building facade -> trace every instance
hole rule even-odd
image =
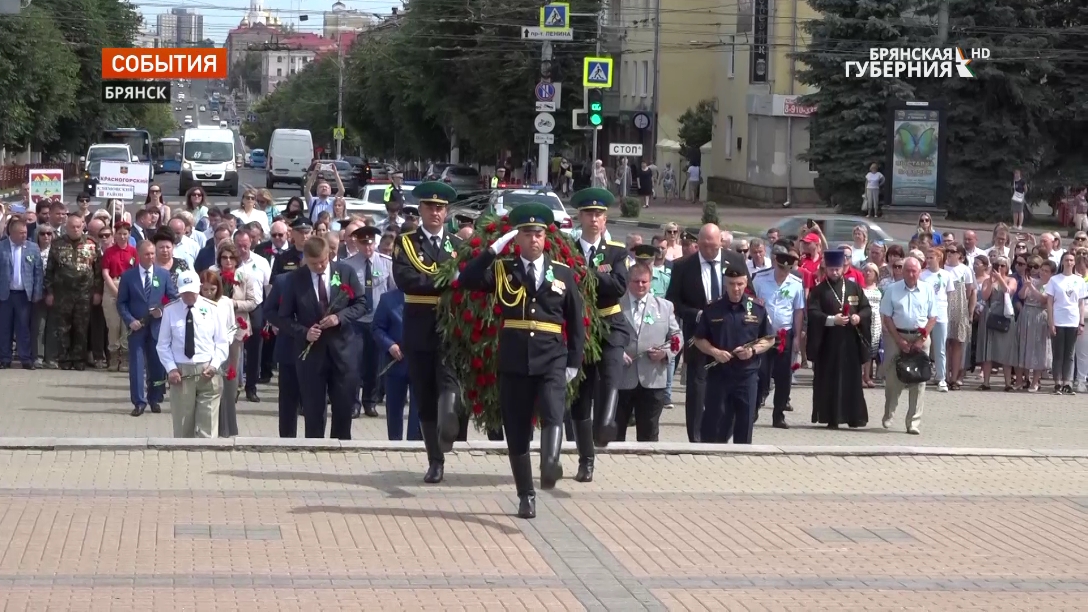
[[[375,25],[376,19],[369,14],[356,11],[325,11],[323,15],[323,36],[328,39],[335,40],[337,35],[364,31],[369,29]]]
[[[241,26],[230,31],[226,37],[225,46],[227,50],[228,63],[232,68],[240,61],[244,60],[248,51],[262,52],[265,46],[269,45],[274,40],[283,36],[280,28],[260,23],[252,25]]]
[[[303,69],[321,55],[336,50],[336,41],[313,34],[307,33],[287,37],[270,44],[274,49],[262,51],[261,73],[262,77],[262,94],[267,95],[273,92],[279,84],[287,80],[290,76]]]
[[[817,205],[818,201],[814,187],[816,175],[800,157],[809,149],[809,118],[816,109],[800,104],[799,97],[812,91],[795,80],[800,64],[790,56],[793,52],[804,49],[807,39],[799,24],[818,16],[805,1],[739,0],[736,22],[722,24],[720,36],[725,52],[719,54],[716,84],[717,108],[711,152],[711,173],[705,170],[707,199],[724,205],[779,206],[788,201],[794,206]]]
[[[156,34],[162,46],[186,46],[201,43],[205,40],[203,24],[203,16],[189,9],[181,8],[174,8],[167,14],[158,14],[156,20]]]

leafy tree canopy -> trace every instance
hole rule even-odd
[[[713,135],[714,111],[714,100],[702,100],[695,107],[687,109],[678,119],[680,144],[685,156],[692,160],[692,151],[696,155],[700,148],[712,139]]]

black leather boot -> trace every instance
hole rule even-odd
[[[579,482],[592,482],[593,478],[595,459],[595,452],[593,440],[593,423],[592,419],[581,420],[574,422],[575,435],[575,439],[579,457],[579,465],[575,480]]]
[[[596,436],[595,444],[602,449],[615,439],[617,431],[616,418],[618,399],[618,390],[610,389],[603,394],[603,404],[594,406],[594,429]]]
[[[529,453],[521,455],[510,455],[509,459],[519,500],[519,507],[517,517],[525,519],[531,519],[536,517],[535,492],[533,484],[532,466]]]
[[[422,435],[425,445],[429,465],[426,473],[424,477],[424,483],[433,484],[441,482],[444,476],[444,459],[443,454],[439,447],[437,424],[433,422],[421,422],[420,425]]]
[[[557,425],[542,427],[541,436],[541,464],[540,469],[541,489],[549,490],[555,487],[557,481],[563,478],[563,472],[560,460],[562,439],[562,427]]]
[[[460,420],[457,413],[458,395],[456,391],[439,393],[437,408],[437,427],[439,448],[442,453],[447,453],[451,451],[460,431]]]

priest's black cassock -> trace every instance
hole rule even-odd
[[[863,392],[862,365],[870,361],[871,307],[862,289],[853,281],[841,278],[834,280],[826,279],[811,290],[807,304],[807,356],[813,363],[813,399],[812,422],[837,427],[843,424],[853,427],[864,427],[868,420],[867,408]],[[859,325],[827,326],[827,319],[838,314],[859,315]]]

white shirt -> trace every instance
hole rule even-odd
[[[326,267],[325,271],[319,275],[311,271],[311,277],[312,285],[319,303],[321,303],[321,295],[319,287],[319,283],[324,286],[326,301],[331,301],[331,271],[329,267]]]
[[[706,297],[707,303],[710,303],[713,299],[711,288],[711,274],[712,270],[716,273],[719,279],[719,298],[724,295],[724,289],[722,281],[724,277],[721,265],[721,252],[719,251],[714,260],[710,260],[706,260],[700,252],[699,257],[702,282]],[[714,266],[708,265],[713,261]]]
[[[1044,288],[1044,293],[1053,299],[1053,307],[1054,319],[1052,324],[1057,327],[1078,327],[1081,322],[1081,301],[1088,297],[1088,289],[1083,278],[1075,274],[1069,275],[1055,274]]]
[[[534,261],[530,261],[521,256],[521,262],[528,275],[529,267],[532,264],[536,282],[534,289],[538,291],[543,282],[546,272],[543,268],[544,262],[544,258],[542,255]]]
[[[199,248],[203,248],[207,242],[208,238],[205,234],[197,231],[194,231],[191,235],[187,236],[191,239],[197,244]]]
[[[420,225],[419,230],[423,235],[426,241],[432,245],[434,245],[433,238],[438,238],[438,246],[441,250],[444,237],[444,233],[440,230],[438,234],[433,234],[429,232],[424,228]]]
[[[865,175],[867,189],[879,189],[884,177],[882,173],[876,172],[870,172]]]
[[[174,248],[174,257],[185,261],[192,270],[195,266],[195,260],[199,253],[201,248],[195,239],[188,236],[182,236]]]
[[[589,258],[590,250],[597,247],[597,244],[590,243],[583,239],[579,235],[578,241],[583,255],[586,259],[587,265],[593,265]],[[594,258],[599,253],[603,255],[604,249],[599,247],[594,253]]]
[[[941,269],[934,273],[928,269],[921,271],[920,280],[927,283],[932,286],[936,300],[934,308],[937,323],[947,323],[949,319],[948,314],[948,294],[955,291],[954,279],[948,271]]]
[[[251,223],[256,223],[261,226],[264,234],[270,233],[270,227],[267,213],[261,209],[254,208],[251,212],[247,213],[242,209],[235,210],[230,213],[239,221],[239,226]]]
[[[973,266],[976,258],[981,255],[985,255],[985,252],[977,248],[977,245],[975,248],[970,250],[966,253],[967,262],[968,267],[972,268],[973,272]]]
[[[961,263],[954,266],[945,266],[945,270],[950,274],[952,283],[962,282],[966,288],[972,286],[977,282],[972,267]]]
[[[192,308],[194,323],[194,355],[191,359],[185,356],[185,336],[186,318],[189,308],[181,298],[164,307],[156,350],[161,363],[167,373],[178,368],[178,364],[197,364],[206,363],[217,370],[227,359],[231,339],[227,333],[228,327],[223,308],[216,303],[198,296]]]
[[[772,266],[771,260],[765,256],[764,259],[764,263],[761,265],[757,265],[753,260],[749,258],[746,260],[749,273],[753,275],[757,272],[763,270],[771,268]]]
[[[269,289],[271,273],[271,264],[263,257],[254,255],[251,253],[246,261],[237,263],[237,268],[243,272],[248,278],[255,279],[259,289],[256,295],[256,300],[258,305],[262,304],[265,295]]]
[[[17,245],[11,241],[11,251],[12,273],[10,289],[14,291],[20,291],[24,289],[22,275],[22,261],[24,245]]]
[[[1056,266],[1058,266],[1057,270],[1061,270],[1060,263],[1061,265],[1061,259],[1065,253],[1065,249],[1058,248],[1049,254],[1049,260],[1055,263]]]
[[[141,286],[145,291],[149,283],[153,282],[154,276],[154,266],[148,268],[140,267],[140,278]]]

